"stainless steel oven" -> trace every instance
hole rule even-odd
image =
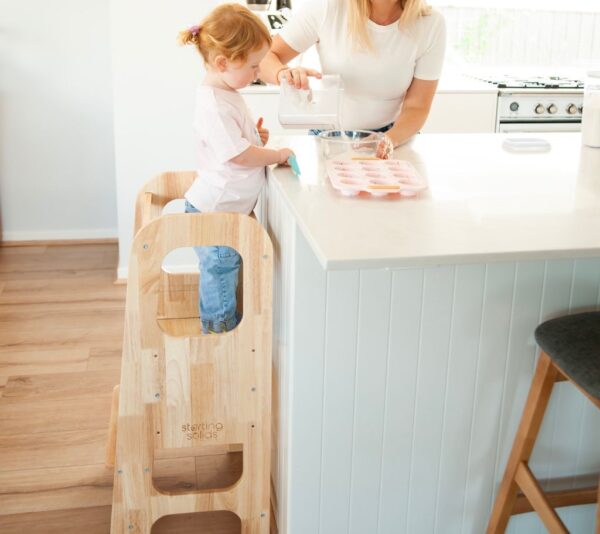
[[[583,100],[583,90],[560,91],[554,90],[520,92],[508,91],[500,89],[498,99],[496,132],[573,132],[580,131]]]
[[[528,78],[505,76],[490,76],[477,79],[496,85],[498,89],[498,101],[496,123],[496,132],[551,132],[580,131],[583,105],[583,82],[578,79],[563,77],[532,77]]]

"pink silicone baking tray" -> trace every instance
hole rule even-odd
[[[383,196],[391,194],[396,194],[402,196],[413,196],[427,187],[424,181],[419,175],[411,163],[403,160],[386,160],[370,159],[331,159],[326,162],[326,167],[332,186],[346,196],[355,196],[362,192],[368,193],[374,196]]]

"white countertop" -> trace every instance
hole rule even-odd
[[[520,154],[506,152],[501,145],[507,134],[423,134],[394,152],[394,158],[410,160],[428,181],[429,189],[413,198],[377,197],[344,197],[332,188],[324,170],[324,162],[315,138],[307,136],[277,137],[269,143],[276,146],[289,146],[296,152],[302,173],[301,179],[296,178],[288,168],[273,168],[269,178],[280,191],[324,268],[335,269],[366,267],[404,267],[456,263],[475,263],[491,261],[600,256],[600,149],[582,147],[578,133],[538,134],[552,144],[551,152]]]

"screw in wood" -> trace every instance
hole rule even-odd
[[[251,391],[254,392],[256,391],[256,387],[252,386],[254,387],[251,387]]]
[[[123,470],[122,469],[118,469],[117,472],[117,474],[121,475],[123,472]]]
[[[143,243],[143,249],[147,250],[149,247],[149,245],[145,243],[144,245]]]
[[[144,473],[145,471],[146,473],[150,472],[150,468],[149,467],[145,467],[144,469]]]
[[[134,528],[133,524],[129,524],[128,526],[129,530],[132,530]]]
[[[260,516],[262,517],[266,517],[266,513],[265,512],[261,512]]]
[[[156,399],[160,398],[160,393],[156,393],[155,396],[155,398],[158,398]]]

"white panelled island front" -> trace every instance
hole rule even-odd
[[[274,426],[273,495],[280,534],[483,533],[523,407],[538,352],[532,334],[538,323],[552,316],[600,308],[600,149],[581,147],[579,134],[546,134],[552,149],[546,153],[513,153],[504,150],[502,134],[459,135],[424,134],[394,152],[394,158],[409,160],[428,181],[429,189],[413,198],[342,197],[328,182],[316,138],[295,136],[275,139],[278,145],[294,148],[303,174],[297,179],[288,168],[271,169],[266,197],[266,219],[275,250]],[[540,479],[561,479],[556,488],[585,486],[600,469],[600,413],[566,382],[556,386],[530,466]],[[587,533],[593,530],[594,506],[560,509],[559,513],[572,533]],[[533,513],[513,517],[508,531],[515,534],[545,532]]]

